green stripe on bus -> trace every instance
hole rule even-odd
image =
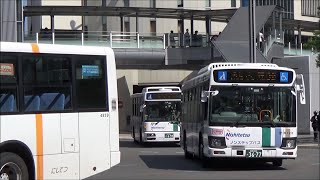
[[[271,143],[271,128],[262,128],[262,147],[270,147]]]
[[[178,131],[178,124],[173,124],[173,131]]]

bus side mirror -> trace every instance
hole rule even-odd
[[[207,101],[209,97],[209,95],[214,96],[218,95],[219,93],[219,91],[217,90],[213,91],[202,91],[201,94],[201,102],[207,102]]]
[[[201,102],[204,102],[202,103],[207,102],[209,93],[209,91],[202,91],[201,94]]]
[[[140,106],[140,112],[142,113],[144,109],[146,106],[145,104],[144,104]]]
[[[297,93],[298,92],[299,92],[300,98],[300,103],[302,104],[306,104],[305,91],[304,79],[302,74],[298,74],[300,75],[297,75],[297,80],[300,80],[300,83],[296,83],[295,87],[296,86]]]

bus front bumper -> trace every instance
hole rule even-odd
[[[205,155],[210,158],[211,157],[218,157],[225,158],[229,157],[234,158],[272,158],[291,159],[295,159],[297,156],[297,146],[295,149],[291,149],[273,148],[228,148],[230,147],[224,148],[209,148],[207,147],[204,151]]]
[[[144,132],[143,134],[144,142],[180,142],[180,132]]]

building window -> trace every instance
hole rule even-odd
[[[129,7],[129,0],[123,0],[124,4],[124,7]]]
[[[150,8],[156,8],[156,0],[150,0]]]
[[[183,0],[178,0],[177,3],[177,7],[183,7],[184,6],[183,3],[184,3]]]
[[[249,0],[241,0],[241,7],[245,7],[249,6]]]
[[[236,7],[236,0],[231,0],[231,7]]]
[[[317,9],[320,5],[320,4],[319,0],[302,0],[302,4],[301,9],[302,15],[305,16],[318,17],[318,12],[317,12],[318,10]]]
[[[154,20],[150,21],[150,30],[151,36],[156,36],[156,21],[152,21]]]
[[[211,7],[211,0],[205,0],[205,7]]]

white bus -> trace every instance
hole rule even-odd
[[[132,95],[132,105],[133,109],[132,120],[132,136],[135,142],[139,141],[140,143],[149,142],[180,142],[180,128],[181,100],[181,91],[180,87],[147,87],[142,90],[142,93],[139,93]]]
[[[120,162],[118,119],[117,99],[116,72],[114,53],[111,48],[37,44],[1,42],[0,77],[0,179],[38,179],[83,179],[106,170]]]
[[[297,91],[301,91],[301,86],[296,86],[296,74],[294,70],[273,64],[225,63],[212,63],[199,71],[197,75],[184,82],[182,88],[183,95],[182,100],[181,139],[181,145],[184,150],[185,158],[191,158],[197,156],[201,159],[203,167],[207,167],[211,160],[225,158],[253,158],[268,162],[273,162],[273,166],[282,166],[282,159],[293,159],[297,157],[297,147],[296,143],[297,137]]]

